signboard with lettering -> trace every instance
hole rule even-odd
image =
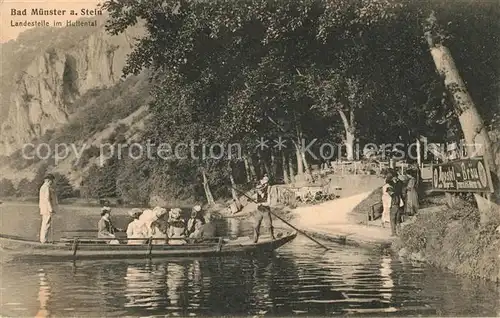
[[[451,161],[446,163],[438,164],[432,166],[432,191],[451,192],[488,192],[493,193],[493,188],[490,171],[488,165],[482,157],[471,158]]]

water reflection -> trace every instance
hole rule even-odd
[[[50,313],[49,309],[48,308],[48,304],[50,297],[51,293],[51,289],[45,273],[42,268],[38,274],[39,280],[39,290],[38,295],[39,305],[39,309],[35,316],[37,318],[44,318],[49,317]]]
[[[386,315],[393,311],[398,315],[413,315],[492,316],[500,314],[499,287],[494,284],[460,278],[421,264],[415,264],[380,254],[330,243],[333,250],[326,252],[305,238],[300,236],[270,257],[257,258],[234,257],[181,260],[78,262],[72,268],[71,263],[56,263],[48,265],[33,263],[0,263],[1,316],[56,316],[136,316],[169,315],[188,316],[193,315],[212,316],[256,315],[289,316],[293,314],[305,314],[309,316],[323,316],[353,314]],[[251,228],[246,220],[231,219],[221,227],[233,235],[250,235]],[[94,225],[93,213],[89,222]],[[14,226],[13,231],[23,230]],[[79,223],[73,227],[85,227]]]
[[[241,231],[240,230],[241,224],[241,220],[237,218],[228,218],[228,232],[229,236],[234,236],[238,235]]]
[[[204,277],[203,273],[201,269],[201,263],[199,260],[195,260],[189,265],[188,269],[187,278],[189,282],[188,285],[191,290],[190,296],[191,302],[191,306],[194,310],[199,309],[203,298],[203,287]]]
[[[186,268],[181,265],[173,263],[167,263],[167,293],[169,301],[169,305],[168,309],[173,310],[180,310],[187,304],[184,301],[184,294],[181,288],[186,278]],[[178,315],[178,312],[172,313]]]
[[[380,274],[382,279],[382,287],[380,290],[382,298],[383,298],[389,302],[391,301],[392,297],[392,288],[394,287],[394,283],[391,277],[391,273],[393,272],[391,268],[391,258],[386,256],[384,256],[381,260]]]
[[[270,281],[272,281],[273,275],[272,269],[274,268],[273,264],[269,262],[263,262],[256,259],[252,261],[253,272],[251,278],[253,282],[252,295],[254,299],[254,304],[255,308],[253,314],[257,314],[262,315],[266,313],[268,306],[272,305],[272,302],[270,300]]]
[[[380,275],[382,279],[382,287],[380,291],[381,297],[387,301],[387,303],[391,303],[392,301],[393,294],[394,282],[391,276],[393,272],[392,267],[391,269],[392,258],[388,256],[382,256],[381,262]],[[390,306],[383,311],[388,312],[392,312],[396,311],[396,307]]]

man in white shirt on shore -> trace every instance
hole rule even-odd
[[[47,243],[49,234],[51,227],[52,215],[56,213],[58,204],[57,195],[55,191],[52,186],[55,178],[52,174],[49,174],[45,177],[43,185],[40,187],[39,194],[39,204],[40,214],[42,218],[41,224],[40,235],[40,243]]]

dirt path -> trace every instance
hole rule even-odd
[[[355,243],[373,243],[375,244],[391,242],[390,229],[379,226],[355,224],[350,220],[349,215],[356,206],[369,197],[372,191],[323,203],[318,205],[297,208],[292,212],[294,217],[292,223],[299,228],[312,233],[316,233],[322,236],[343,237],[348,241]]]

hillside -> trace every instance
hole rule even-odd
[[[0,153],[10,155],[25,143],[43,135],[48,130],[54,129],[70,122],[72,114],[79,108],[86,108],[79,101],[89,90],[109,88],[119,83],[125,61],[133,46],[134,38],[142,34],[142,28],[131,28],[123,34],[111,37],[104,29],[104,21],[100,21],[100,27],[38,28],[25,31],[16,40],[5,43],[0,46],[2,73],[0,83],[0,96],[2,100],[0,124]]]
[[[30,29],[24,32],[15,40],[0,45],[2,71],[0,85],[0,95],[3,101],[0,105],[0,134],[0,174],[3,179],[9,179],[16,185],[23,180],[32,180],[40,169],[48,166],[48,170],[66,175],[73,186],[78,187],[86,172],[93,163],[98,163],[99,151],[94,151],[99,143],[108,141],[119,135],[122,141],[138,139],[147,119],[147,105],[149,94],[149,85],[147,74],[122,78],[122,69],[133,46],[134,38],[141,35],[143,30],[137,27],[131,28],[121,35],[111,36],[104,30],[104,22],[100,27]],[[45,142],[53,149],[56,144],[74,145],[83,151],[79,161],[73,152],[55,165],[53,159],[43,160],[35,156],[27,161],[22,154],[22,146],[26,143],[40,144]],[[33,151],[25,154],[35,155]]]

